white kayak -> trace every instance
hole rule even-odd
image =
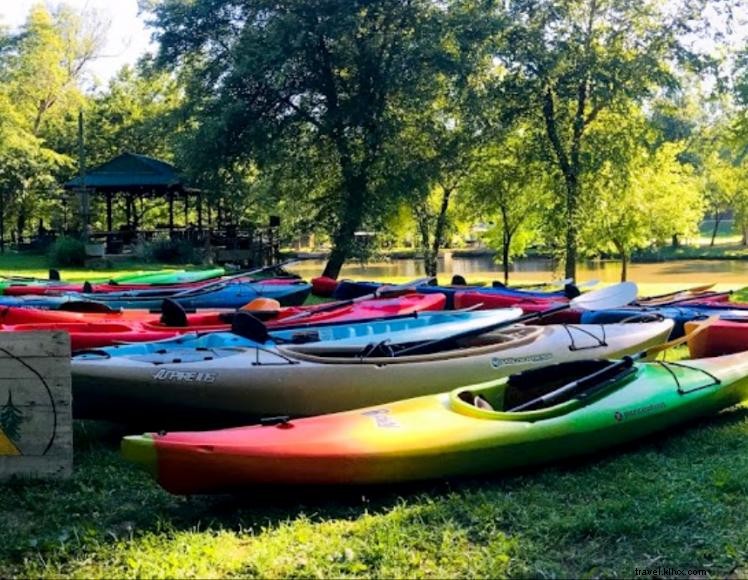
[[[362,353],[329,356],[300,352],[289,346],[204,347],[161,351],[112,357],[103,352],[74,357],[72,364],[74,398],[77,416],[115,420],[145,419],[157,428],[176,417],[220,417],[223,424],[254,417],[318,415],[446,391],[464,385],[485,382],[531,368],[568,361],[593,358],[613,358],[643,350],[666,341],[674,325],[670,319],[652,322],[600,325],[511,326],[494,332],[467,339],[458,347],[429,354],[396,356],[367,356]]]

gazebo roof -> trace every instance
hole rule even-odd
[[[65,189],[75,189],[84,186],[93,190],[115,192],[134,191],[144,193],[150,192],[161,193],[168,191],[178,191],[191,193],[197,191],[188,187],[176,168],[170,164],[148,156],[129,153],[124,153],[107,162],[86,172],[83,184],[79,176],[64,184]]]

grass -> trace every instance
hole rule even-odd
[[[305,493],[181,498],[165,494],[144,474],[125,464],[116,453],[116,438],[99,423],[76,424],[76,470],[73,479],[60,484],[4,485],[0,499],[5,531],[0,548],[0,575],[31,577],[216,577],[220,576],[299,577],[383,576],[400,577],[528,576],[533,577],[631,577],[635,568],[686,567],[703,569],[713,576],[723,576],[744,565],[748,556],[748,410],[735,409],[679,432],[653,438],[616,452],[578,462],[513,475],[394,488]]]
[[[241,496],[174,497],[163,491],[144,473],[125,463],[117,451],[122,429],[102,422],[75,422],[75,473],[69,481],[53,483],[13,483],[0,486],[0,577],[437,577],[500,576],[549,578],[562,577],[632,577],[636,568],[705,569],[710,576],[748,575],[748,409],[736,408],[704,421],[596,457],[509,475],[386,488],[295,492],[250,492]],[[671,289],[669,284],[649,285],[642,292],[653,294]]]

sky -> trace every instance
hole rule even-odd
[[[88,70],[102,83],[106,83],[124,64],[133,64],[145,52],[153,48],[150,42],[150,34],[146,29],[142,17],[138,17],[137,0],[45,0],[44,3],[53,8],[62,3],[68,4],[77,10],[94,10],[102,21],[109,22],[109,31],[107,35],[107,43],[102,53],[102,57],[93,62]],[[24,23],[30,8],[40,0],[0,0],[0,24],[15,30]]]

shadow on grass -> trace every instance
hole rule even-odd
[[[27,560],[37,554],[47,562],[67,563],[90,552],[113,549],[123,541],[131,543],[152,533],[168,540],[185,531],[249,533],[255,538],[273,536],[302,521],[316,529],[327,524],[369,522],[352,533],[364,547],[369,534],[426,534],[424,551],[435,551],[440,540],[433,534],[460,534],[477,546],[489,545],[495,533],[516,540],[522,549],[520,572],[559,575],[590,572],[588,568],[562,560],[572,553],[591,562],[606,561],[621,571],[636,564],[637,553],[665,553],[682,559],[688,554],[690,537],[697,522],[712,563],[713,569],[727,570],[731,561],[723,548],[746,530],[737,522],[729,530],[730,518],[748,509],[748,443],[745,438],[748,409],[739,408],[617,448],[549,467],[531,468],[507,474],[390,486],[344,488],[256,488],[237,495],[178,497],[165,493],[146,474],[127,464],[116,454],[123,428],[92,422],[77,422],[75,432],[77,463],[74,478],[61,484],[17,484],[1,487],[0,504],[11,535],[0,547],[0,561],[14,562],[10,572],[22,573]],[[645,516],[655,528],[641,525]],[[539,568],[529,563],[548,562]]]

